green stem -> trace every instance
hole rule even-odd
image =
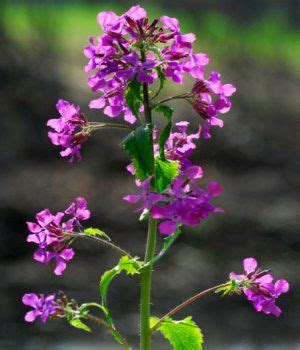
[[[98,324],[98,325],[103,326],[110,330],[112,332],[116,333],[118,336],[120,340],[120,344],[127,350],[131,350],[131,348],[124,337],[122,337],[120,333],[107,322],[104,320],[100,318],[90,314],[89,314],[84,317],[87,319]]]
[[[152,267],[152,262],[141,272],[141,293],[140,316],[140,350],[151,350],[151,342],[150,319],[151,297],[151,289]],[[148,224],[148,233],[144,264],[146,264],[152,260],[154,256],[155,252],[156,239],[157,229],[157,223],[154,219],[150,217]],[[149,97],[149,91],[147,83],[143,83],[143,99],[145,118],[146,123],[152,127],[152,118],[150,102]],[[144,49],[142,47],[141,52],[141,61],[144,62],[146,61],[146,54]],[[151,156],[152,170],[152,174],[156,173],[155,172],[154,161],[154,150]],[[153,135],[150,142],[153,151]]]
[[[151,350],[151,342],[150,319],[151,291],[152,263],[142,271],[141,282],[141,329],[140,350]],[[146,246],[145,264],[152,260],[154,256],[156,240],[157,222],[152,218],[149,219],[148,233],[147,248]]]

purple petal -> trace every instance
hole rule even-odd
[[[30,306],[34,308],[37,306],[39,299],[37,295],[33,293],[26,293],[28,294],[24,294],[23,298],[22,296],[22,301],[24,305]]]
[[[165,221],[161,223],[160,223],[158,227],[160,232],[161,233],[166,235],[170,235],[171,234],[176,230],[178,226],[177,223],[176,223],[172,221]]]
[[[246,258],[245,260],[244,258],[243,265],[244,269],[247,274],[251,273],[255,271],[257,267],[257,261],[253,258]]]

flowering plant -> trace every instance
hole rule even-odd
[[[98,96],[88,104],[91,109],[100,109],[110,118],[123,117],[123,123],[92,122],[80,112],[80,108],[62,99],[56,105],[61,117],[47,121],[51,143],[61,148],[60,156],[69,158],[70,162],[81,159],[81,148],[96,130],[108,128],[120,128],[129,132],[120,146],[128,153],[130,160],[127,170],[135,179],[137,191],[124,197],[125,201],[135,205],[142,221],[148,221],[148,235],[144,260],[132,255],[112,242],[109,236],[100,229],[83,226],[83,222],[91,217],[85,198],[79,197],[64,211],[53,214],[47,209],[36,214],[36,222],[27,222],[29,233],[27,241],[38,245],[33,258],[46,265],[54,263],[54,273],[61,276],[74,255],[72,243],[80,238],[88,239],[112,249],[121,256],[116,266],[102,275],[100,282],[101,303],[89,302],[80,305],[60,291],[47,296],[28,293],[23,296],[23,303],[32,308],[25,316],[26,322],[33,322],[38,316],[43,323],[49,318],[65,318],[72,326],[88,331],[92,330],[86,322],[92,321],[108,329],[118,343],[126,349],[132,349],[124,336],[120,334],[113,320],[107,300],[108,289],[112,280],[123,271],[129,275],[139,275],[141,283],[140,328],[140,350],[151,350],[151,334],[159,330],[176,350],[193,350],[202,349],[203,337],[200,329],[189,316],[180,321],[172,318],[177,312],[196,300],[212,292],[220,293],[224,295],[243,294],[253,303],[255,309],[266,314],[280,315],[281,309],[274,303],[278,297],[289,290],[289,283],[281,278],[273,284],[273,277],[268,270],[259,270],[255,258],[244,259],[244,274],[230,273],[228,281],[196,294],[161,317],[151,317],[151,280],[153,265],[166,254],[185,226],[195,227],[213,213],[222,213],[222,209],[214,204],[214,197],[220,196],[222,188],[218,183],[212,181],[204,189],[201,182],[204,172],[200,166],[193,163],[191,156],[200,137],[211,138],[213,127],[223,127],[223,121],[220,117],[231,109],[230,98],[237,89],[231,84],[222,84],[219,73],[214,71],[207,75],[205,69],[209,62],[207,54],[194,52],[193,43],[196,38],[193,33],[181,34],[178,19],[166,16],[150,21],[145,10],[139,6],[135,6],[120,16],[111,11],[99,13],[97,19],[104,34],[90,39],[90,43],[83,51],[88,60],[85,70],[90,73],[87,83]],[[188,101],[199,116],[199,128],[191,132],[187,121],[173,122],[173,110],[168,104],[177,99]],[[193,86],[186,92],[159,100],[160,95],[167,81],[182,85],[187,75],[193,80]],[[161,251],[155,254],[157,231],[165,239]],[[159,128],[154,121],[153,114],[163,118],[164,126]],[[95,315],[92,308],[102,315]]]

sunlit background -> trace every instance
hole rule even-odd
[[[284,312],[279,319],[257,313],[245,298],[211,296],[192,305],[177,317],[192,315],[203,331],[206,350],[300,350],[299,263],[300,240],[297,225],[299,214],[299,175],[297,171],[300,87],[300,0],[254,0],[248,1],[218,0],[139,1],[152,17],[164,14],[179,18],[183,32],[196,32],[198,49],[211,57],[211,68],[221,72],[224,82],[234,83],[239,91],[233,98],[233,109],[225,118],[225,128],[214,131],[212,140],[201,140],[195,159],[205,170],[204,181],[217,180],[225,187],[222,197],[216,201],[226,212],[221,215],[215,215],[196,229],[186,229],[168,255],[156,265],[153,290],[153,314],[160,315],[197,291],[224,281],[230,271],[240,271],[242,258],[255,256],[265,268],[272,268],[276,278],[285,278],[291,282],[291,291],[278,302]],[[88,102],[95,97],[86,84],[87,77],[83,69],[86,61],[82,52],[90,36],[101,33],[96,21],[97,12],[110,9],[122,13],[137,1],[0,1],[0,84],[1,134],[0,209],[1,299],[0,348],[7,350],[71,350],[118,349],[107,334],[96,329],[92,336],[68,327],[64,321],[51,321],[46,324],[24,324],[23,319],[25,310],[20,301],[25,292],[51,292],[61,289],[80,302],[99,301],[98,284],[101,273],[117,264],[117,257],[111,252],[87,242],[76,243],[76,255],[62,277],[56,278],[51,270],[32,260],[33,247],[27,243],[25,222],[41,209],[62,210],[78,195],[86,197],[93,214],[89,224],[107,231],[114,240],[134,254],[142,255],[146,238],[145,223],[139,223],[132,207],[122,201],[122,196],[135,190],[132,179],[125,169],[129,159],[119,146],[125,131],[108,131],[96,133],[84,148],[82,163],[71,165],[59,157],[57,149],[47,140],[46,119],[57,116],[55,105],[60,96],[80,105],[91,120],[108,120],[106,116],[87,109]],[[109,298],[112,312],[119,327],[131,342],[137,343],[139,290],[137,281],[123,276],[114,281]],[[190,120],[195,130],[199,119],[187,104],[174,104],[176,118]],[[185,87],[169,83],[166,95],[185,91]],[[154,350],[169,349],[168,345],[157,335]],[[163,244],[160,236],[157,244]]]

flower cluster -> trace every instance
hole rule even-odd
[[[176,83],[184,83],[184,72],[196,79],[204,79],[204,68],[209,62],[208,56],[202,53],[193,53],[192,44],[196,38],[193,33],[181,34],[178,19],[163,16],[150,22],[145,10],[139,6],[135,6],[120,16],[111,11],[98,13],[98,22],[105,34],[90,39],[90,45],[85,48],[84,52],[89,61],[86,67],[86,71],[96,71],[88,78],[88,83],[94,92],[101,92],[101,97],[90,102],[90,108],[102,109],[107,116],[115,117],[123,113],[126,121],[133,124],[136,119],[134,115],[127,106],[125,97],[128,81],[136,79],[138,82],[152,84],[159,74],[165,77],[170,78]]]
[[[33,293],[28,293],[23,296],[22,301],[24,305],[29,306],[33,308],[33,310],[27,312],[25,316],[25,321],[30,322],[34,322],[38,316],[41,320],[44,324],[48,318],[48,317],[52,317],[57,314],[59,308],[58,304],[55,299],[55,294],[51,294],[47,296],[43,294],[37,295]]]
[[[288,292],[289,288],[289,283],[283,279],[278,280],[273,284],[273,277],[268,270],[264,271],[257,268],[257,261],[253,258],[248,258],[243,260],[244,273],[239,275],[233,272],[230,274],[230,278],[233,279],[237,286],[237,292],[243,292],[246,296],[248,300],[252,302],[255,309],[266,314],[272,314],[278,317],[281,313],[281,309],[275,304],[276,299],[282,294]]]
[[[203,134],[204,138],[211,138],[210,130],[212,126],[216,126],[223,127],[223,121],[218,118],[218,113],[224,114],[230,111],[231,105],[229,98],[234,92],[235,94],[236,88],[231,84],[222,84],[220,78],[220,74],[214,71],[210,73],[210,77],[206,80],[197,80],[192,89],[193,101],[194,110],[206,121],[203,127]],[[212,97],[216,95],[216,98]]]
[[[88,133],[84,131],[84,126],[87,126],[87,121],[84,116],[80,112],[79,107],[69,103],[69,102],[60,99],[56,105],[57,109],[61,116],[61,117],[55,119],[51,119],[47,121],[47,126],[51,127],[54,131],[49,131],[48,135],[54,145],[62,147],[63,150],[59,153],[63,157],[70,157],[70,163],[76,158],[81,159],[80,152],[82,145],[86,141],[88,137]]]
[[[44,264],[48,265],[51,260],[55,260],[56,266],[53,272],[57,275],[61,275],[65,269],[67,262],[73,258],[74,254],[73,249],[68,247],[68,232],[73,232],[76,228],[80,230],[82,228],[80,220],[87,220],[90,216],[90,212],[87,208],[87,203],[85,199],[79,196],[64,212],[59,212],[54,215],[47,209],[44,210],[36,214],[36,219],[37,223],[31,222],[27,222],[28,230],[32,233],[27,236],[27,241],[37,244],[38,248],[34,254],[34,259]],[[66,221],[62,222],[62,221],[66,214],[70,217]]]
[[[221,212],[221,209],[214,206],[210,203],[211,198],[219,195],[221,191],[221,186],[214,182],[210,183],[205,190],[199,187],[195,180],[201,178],[203,174],[202,168],[193,164],[189,158],[195,148],[194,139],[200,138],[200,130],[195,134],[187,134],[188,122],[181,122],[176,124],[178,131],[171,133],[165,147],[166,158],[170,161],[174,161],[178,162],[179,168],[179,174],[172,182],[170,187],[166,189],[161,193],[151,190],[151,178],[146,179],[141,185],[141,193],[136,195],[127,195],[123,199],[134,204],[141,200],[142,204],[138,211],[148,210],[153,218],[161,221],[159,225],[159,230],[162,234],[169,235],[176,231],[181,225],[196,226],[212,212]],[[154,147],[157,151],[158,146]]]

